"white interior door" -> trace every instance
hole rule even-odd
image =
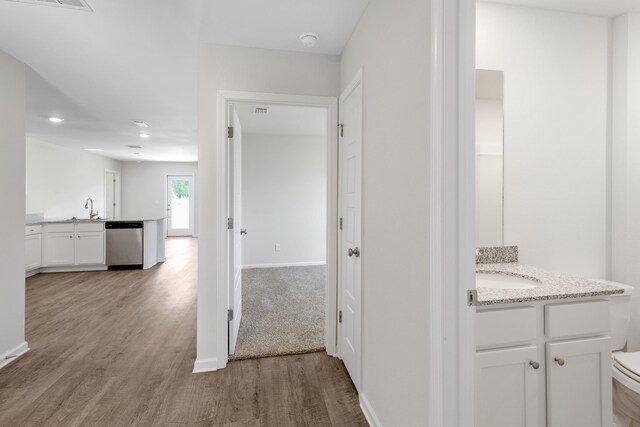
[[[167,215],[168,219],[167,236],[189,236],[193,235],[194,207],[193,176],[189,175],[167,175]]]
[[[235,109],[230,104],[228,112],[228,125],[230,130],[228,141],[228,169],[229,173],[228,182],[228,208],[231,227],[228,231],[229,251],[229,293],[229,355],[234,354],[242,315],[242,243],[241,239],[243,234],[242,225],[242,214],[241,210],[242,204],[242,128]]]
[[[341,130],[340,137],[340,215],[342,224],[339,255],[341,284],[340,289],[340,354],[356,388],[360,391],[361,365],[361,299],[361,251],[361,201],[362,189],[361,168],[362,146],[362,94],[361,79],[357,78],[340,97],[339,104]]]

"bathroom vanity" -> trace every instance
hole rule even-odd
[[[620,288],[509,262],[493,264],[478,264],[477,269],[477,287],[473,303],[476,307],[476,420],[479,427],[524,427],[608,426],[612,424],[611,353],[609,296],[624,292]]]

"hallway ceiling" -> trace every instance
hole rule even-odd
[[[493,3],[507,4],[516,6],[520,6],[561,11],[607,17],[614,17],[631,12],[640,12],[640,1],[636,0],[494,0]]]
[[[237,103],[235,106],[242,128],[244,134],[278,135],[295,136],[326,136],[327,132],[327,111],[325,108],[281,105],[267,105],[251,103]],[[267,114],[254,114],[254,107],[265,107],[269,110]]]
[[[93,148],[104,149],[103,155],[123,160],[197,161],[197,46],[199,41],[264,48],[337,54],[341,52],[365,7],[368,0],[324,0],[318,3],[307,0],[230,0],[87,0],[92,12],[0,0],[0,49],[30,66],[27,76],[27,135],[43,141],[75,149]],[[314,49],[304,48],[298,39],[299,33],[308,31],[319,33],[320,40]],[[141,139],[134,120],[150,123],[149,139]],[[49,116],[61,116],[66,120],[57,126],[48,121]],[[131,149],[126,145],[142,145],[142,149]]]

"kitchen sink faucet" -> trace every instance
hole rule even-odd
[[[90,198],[88,198],[85,204],[85,209],[89,209],[90,206],[90,219],[93,219],[99,217],[99,214],[97,210],[94,214],[93,209],[93,200]]]

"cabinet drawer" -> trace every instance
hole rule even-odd
[[[51,233],[74,233],[74,224],[72,223],[50,223],[52,224],[47,224],[45,227],[45,231]]]
[[[76,224],[76,231],[79,232],[92,232],[103,231],[104,229],[104,223],[80,223]]]
[[[42,225],[32,225],[28,226],[25,226],[25,236],[33,235],[37,234],[41,234],[42,230]]]
[[[609,301],[603,300],[583,302],[545,306],[545,335],[549,338],[553,338],[591,334],[595,334],[608,333],[610,328],[610,312]]]
[[[481,311],[476,314],[476,346],[496,346],[515,343],[529,342],[535,340],[537,335],[536,318],[536,311],[534,307],[524,307],[520,308]]]

